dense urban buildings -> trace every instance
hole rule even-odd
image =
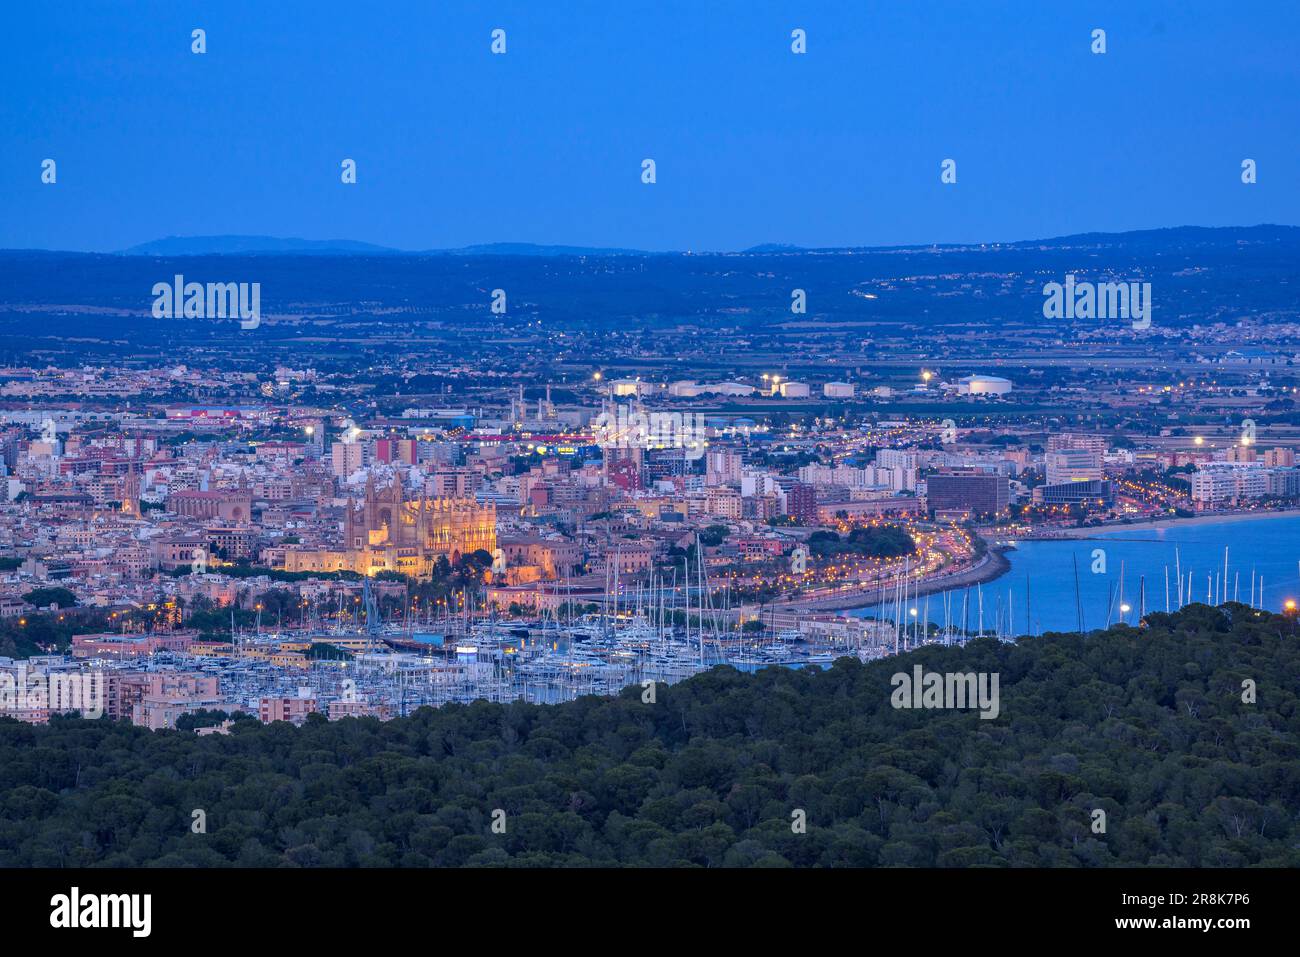
[[[639,929],[622,903],[681,898],[686,884],[624,891],[670,870],[763,869],[761,900],[800,899],[792,869],[882,869],[883,924],[931,957],[945,936],[1076,941],[1094,930],[1247,930],[1280,901],[1284,868],[1300,866],[1300,550],[1300,233],[1297,182],[1300,7],[1158,1],[1060,13],[1042,4],[771,3],[207,4],[182,0],[126,15],[104,5],[9,4],[0,33],[5,105],[0,142],[0,869],[26,869],[5,897],[9,938],[82,929],[82,939],[283,950],[373,948],[375,919],[398,927],[478,897],[472,874],[411,879],[413,869],[496,869],[488,902],[579,901],[586,937],[626,940]],[[517,918],[506,935],[535,948],[547,930]],[[934,922],[947,901],[990,921]]]
[[[319,351],[249,362],[234,339],[218,361],[195,352],[98,365],[71,339],[63,363],[14,363],[0,370],[0,452],[3,456],[1,623],[11,691],[0,710],[29,722],[77,709],[69,693],[36,693],[73,674],[102,679],[104,712],[156,728],[239,711],[264,720],[401,715],[422,704],[504,695],[546,701],[619,686],[647,668],[674,680],[720,659],[838,654],[885,655],[917,638],[886,611],[905,590],[979,587],[1001,575],[999,541],[1070,534],[1127,522],[1286,508],[1300,501],[1291,363],[1246,360],[1234,343],[1256,327],[1193,326],[1194,347],[1155,368],[1108,371],[1110,354],[1065,361],[1007,340],[985,339],[970,364],[922,358],[905,334],[873,341],[809,338],[797,363],[785,332],[739,338],[733,329],[702,331],[691,350],[650,330],[634,368],[596,335],[571,324],[565,332],[464,339],[460,354],[413,352],[364,365]],[[550,632],[597,635],[645,627],[673,653],[583,665]],[[1007,377],[977,372],[994,361]],[[1094,340],[1080,327],[1076,349]]]

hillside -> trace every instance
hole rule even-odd
[[[997,245],[801,251],[769,246],[741,254],[658,254],[519,244],[493,244],[439,252],[402,253],[351,243],[226,237],[214,247],[202,238],[159,241],[118,255],[0,250],[0,330],[15,351],[57,338],[128,341],[139,350],[147,343],[170,355],[233,331],[208,319],[154,319],[153,285],[180,275],[197,282],[257,281],[267,322],[258,335],[291,343],[313,334],[348,338],[391,334],[390,322],[410,330],[474,329],[523,328],[543,318],[551,329],[675,329],[681,324],[743,329],[745,335],[789,333],[791,288],[813,291],[807,321],[852,332],[867,324],[877,335],[943,327],[965,330],[973,323],[1003,333],[1010,323],[1042,335],[1043,285],[1069,275],[1148,280],[1158,292],[1161,329],[1230,323],[1251,316],[1294,322],[1300,228],[1258,225],[1245,228],[1184,228],[1115,234],[1096,234]],[[514,290],[505,316],[490,314],[488,292],[496,287]]]
[[[658,691],[656,704],[642,704],[641,689],[554,706],[476,704],[429,710],[393,722],[315,720],[302,727],[241,723],[229,737],[146,731],[120,724],[63,719],[41,728],[0,719],[0,866],[164,865],[323,866],[599,865],[800,866],[1297,866],[1300,862],[1296,809],[1300,786],[1300,718],[1294,677],[1300,673],[1300,641],[1292,620],[1233,605],[1150,615],[1148,628],[1022,639],[1018,645],[981,640],[962,648],[931,648],[866,666],[847,658],[821,674],[771,668],[749,676],[724,667]],[[916,664],[930,671],[988,671],[1000,675],[1000,715],[985,721],[974,711],[893,709],[890,677]],[[208,834],[190,833],[192,810],[206,811]],[[1257,704],[1242,703],[1243,679],[1257,683]],[[1090,830],[1095,808],[1106,812],[1106,833]],[[493,810],[505,810],[506,832],[492,833]],[[794,810],[806,812],[807,833],[792,832]]]

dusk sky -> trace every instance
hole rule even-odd
[[[669,250],[735,250],[761,243],[831,246],[998,241],[1165,226],[1300,223],[1300,8],[1295,3],[1125,2],[1111,4],[903,2],[342,3],[169,2],[9,4],[0,16],[0,247],[112,251],[167,235],[255,234],[364,241],[413,250],[492,242],[527,242]],[[940,163],[956,159],[958,183],[940,184]],[[357,184],[339,182],[344,158],[358,162]],[[490,52],[490,32],[507,30],[507,54]],[[207,53],[190,53],[193,28],[207,30]],[[1258,163],[1258,184],[1240,182],[1245,157]],[[790,52],[794,28],[807,30],[807,54]],[[1107,53],[1090,52],[1092,29],[1106,30]],[[57,162],[57,184],[40,182],[45,158]],[[657,183],[640,182],[645,157],[657,162]]]

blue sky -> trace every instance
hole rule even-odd
[[[1094,230],[1300,222],[1300,5],[1292,2],[867,2],[642,2],[368,2],[49,2],[0,8],[0,247],[111,251],[166,235],[246,234],[357,239],[414,250],[502,241],[725,251],[767,242],[822,246],[1018,240]],[[190,53],[190,30],[207,30],[207,54]],[[957,160],[957,185],[940,184],[940,162]],[[1258,161],[1258,184],[1240,183],[1243,158]],[[339,183],[343,158],[358,163],[357,185]],[[490,53],[490,31],[507,30],[507,54]],[[807,54],[790,52],[790,30],[807,30]],[[1107,54],[1090,53],[1090,32],[1107,30]],[[45,157],[58,163],[57,185],[39,182]],[[655,158],[658,183],[641,184],[640,166]]]

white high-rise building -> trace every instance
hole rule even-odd
[[[850,466],[837,466],[809,465],[798,469],[799,481],[816,486],[839,485],[854,488],[868,487],[875,484],[873,470],[869,468],[857,468]]]
[[[1191,476],[1192,499],[1199,507],[1212,507],[1238,500],[1258,498],[1268,494],[1269,484],[1267,470],[1256,466],[1215,463],[1201,468]]]
[[[1083,449],[1064,449],[1059,451],[1050,451],[1045,454],[1046,480],[1047,485],[1063,484],[1071,482],[1101,480],[1104,476],[1102,452]]]
[[[1094,452],[1104,456],[1108,449],[1107,439],[1102,435],[1066,432],[1052,435],[1047,438],[1047,452],[1074,450],[1082,450]]]

